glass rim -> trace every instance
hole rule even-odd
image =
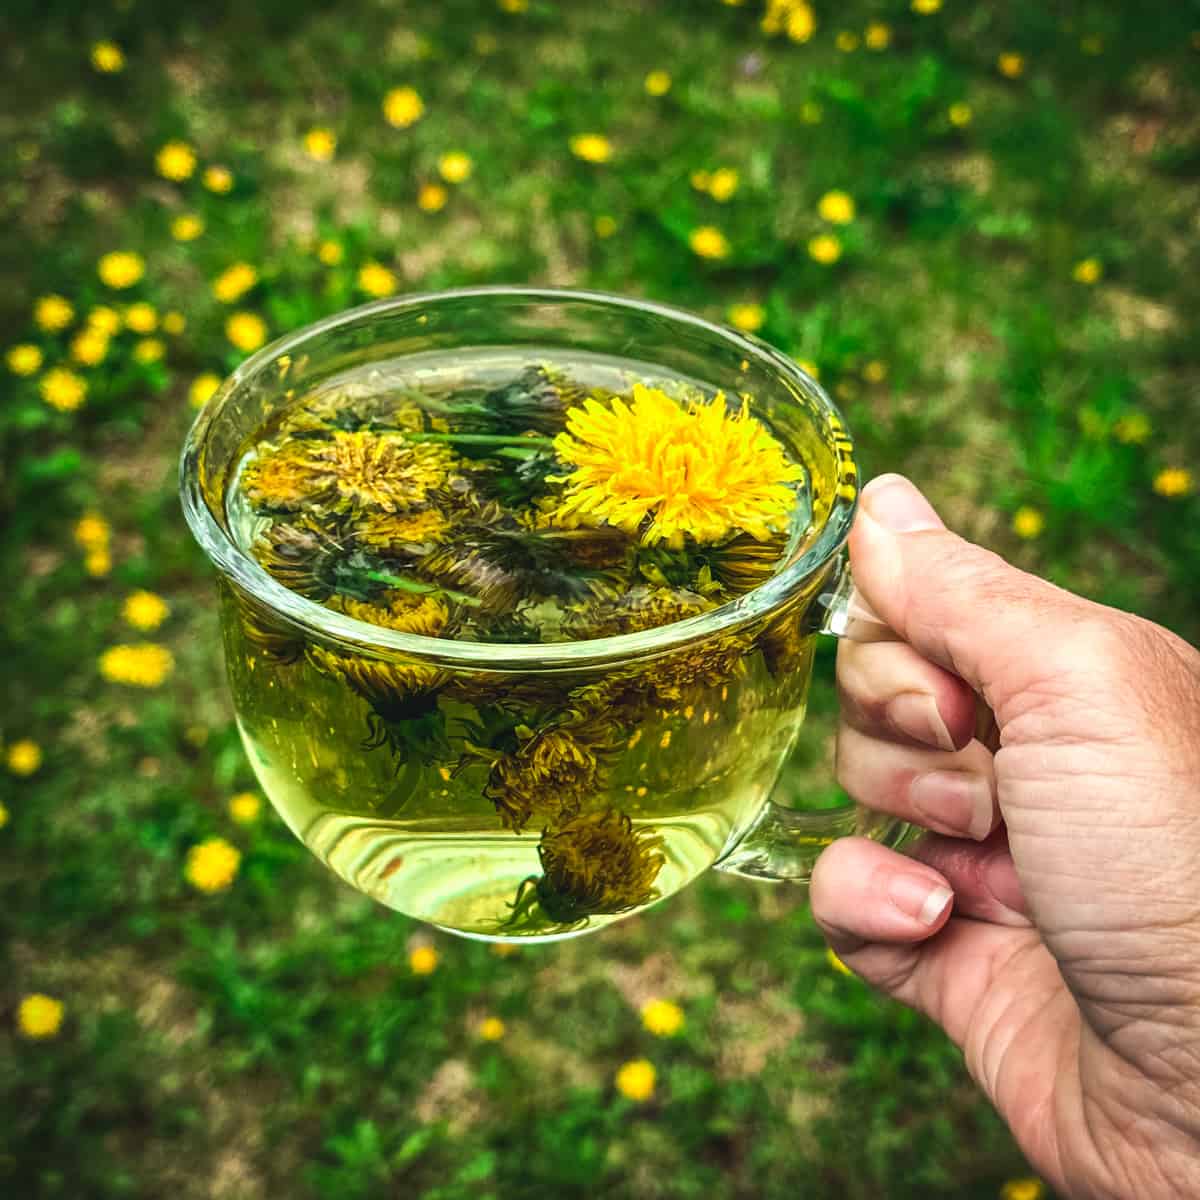
[[[203,406],[188,431],[180,458],[180,492],[186,523],[208,558],[232,583],[290,623],[335,641],[444,667],[502,671],[554,671],[606,665],[651,657],[740,628],[775,613],[840,552],[848,536],[858,502],[857,480],[847,459],[836,455],[836,475],[829,510],[807,549],[784,569],[741,596],[700,615],[647,630],[593,639],[545,643],[501,643],[437,638],[386,629],[331,610],[284,587],[238,545],[210,509],[200,484],[199,458],[216,412],[250,379],[319,336],[371,316],[381,316],[474,297],[513,298],[552,304],[584,303],[622,309],[685,325],[722,341],[805,389],[828,416],[845,426],[839,410],[818,382],[787,356],[761,340],[688,311],[649,300],[584,289],[513,285],[483,285],[384,298],[333,314],[272,341],[238,365]]]

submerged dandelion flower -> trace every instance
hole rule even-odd
[[[192,886],[205,893],[213,893],[227,889],[237,876],[241,861],[241,852],[222,837],[212,837],[192,847],[188,853],[184,869],[185,878]]]
[[[436,509],[427,509],[404,513],[391,513],[371,514],[360,524],[355,527],[354,534],[359,543],[383,550],[424,545],[441,541],[449,528],[449,521],[443,513]]]

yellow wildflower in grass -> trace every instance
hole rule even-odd
[[[498,7],[503,11],[507,13],[514,14],[522,13],[528,10],[528,0],[498,0]]]
[[[430,975],[436,969],[438,961],[438,954],[435,948],[429,945],[420,945],[411,950],[409,957],[409,966],[412,973],[421,976]]]
[[[169,607],[163,599],[155,593],[145,590],[137,590],[127,596],[122,607],[122,616],[126,623],[143,632],[152,632],[160,626],[169,614]]]
[[[1124,444],[1144,444],[1148,439],[1151,432],[1151,424],[1145,413],[1138,411],[1134,411],[1119,417],[1114,424],[1113,431],[1117,440]]]
[[[672,86],[672,77],[666,70],[656,69],[646,75],[644,81],[644,89],[649,96],[660,97],[668,93]]]
[[[109,344],[109,337],[99,330],[88,326],[79,332],[72,340],[70,348],[71,359],[83,366],[95,366],[102,362],[107,355]]]
[[[93,67],[97,72],[104,74],[113,74],[121,72],[125,65],[125,57],[123,51],[116,43],[106,40],[94,42],[90,50],[90,60]]]
[[[243,261],[237,261],[227,268],[212,282],[212,293],[217,300],[223,303],[235,303],[258,283],[258,275],[254,267]]]
[[[9,822],[10,816],[9,811],[3,803],[0,803],[0,828],[5,827]]]
[[[126,326],[134,333],[145,334],[152,332],[158,327],[158,315],[153,306],[145,302],[137,302],[127,307],[124,316]]]
[[[576,134],[569,139],[569,145],[572,155],[586,162],[597,164],[608,162],[612,158],[613,150],[611,141],[603,134],[591,132],[587,133]]]
[[[439,183],[424,183],[418,191],[417,200],[417,205],[423,212],[432,213],[440,211],[447,203],[449,194],[446,188]]]
[[[38,327],[46,332],[58,332],[70,325],[74,317],[74,308],[66,298],[57,294],[50,294],[39,298],[35,303],[33,311],[34,320]]]
[[[76,524],[73,531],[73,535],[77,545],[86,550],[94,550],[107,548],[111,534],[110,526],[104,518],[94,513],[85,513]]]
[[[101,305],[91,309],[87,315],[86,322],[88,328],[108,337],[115,335],[122,327],[122,318],[116,310],[108,306]]]
[[[938,12],[942,6],[943,0],[911,0],[911,10],[919,14],[928,15]]]
[[[849,976],[853,976],[854,972],[845,964],[832,948],[826,947],[826,959],[831,968],[837,972]]]
[[[823,194],[818,203],[818,214],[822,219],[835,224],[848,224],[854,220],[856,212],[855,202],[849,194],[840,190],[833,190]]]
[[[41,766],[43,757],[40,746],[31,739],[19,739],[7,748],[5,759],[8,771],[16,776],[27,777],[33,775]]]
[[[471,175],[473,168],[473,161],[469,155],[461,151],[451,151],[440,155],[438,162],[438,170],[443,180],[451,184],[458,184],[467,180]]]
[[[1007,1181],[1001,1189],[1000,1200],[1044,1200],[1047,1195],[1047,1191],[1042,1181],[1034,1176]]]
[[[357,276],[357,284],[360,290],[374,297],[384,297],[395,293],[397,282],[394,272],[377,262],[372,261],[363,265],[359,270]]]
[[[727,316],[730,324],[746,332],[754,333],[761,329],[765,321],[765,310],[762,305],[755,303],[741,303],[732,305],[728,310]]]
[[[244,825],[252,824],[257,821],[261,813],[262,801],[256,793],[250,792],[243,792],[232,797],[228,804],[229,815],[236,823]]]
[[[194,846],[188,852],[183,872],[187,882],[200,891],[211,894],[226,889],[234,882],[240,866],[242,852],[223,838],[212,837]]]
[[[820,375],[820,366],[811,360],[799,359],[795,362],[803,371],[814,379],[819,381]]]
[[[176,240],[182,242],[190,242],[195,240],[203,234],[205,227],[203,219],[196,214],[184,213],[174,217],[170,225],[171,236]]]
[[[887,365],[878,360],[871,360],[864,365],[862,372],[863,377],[867,382],[875,384],[881,383],[886,379],[887,373]]]
[[[566,413],[566,430],[555,438],[555,450],[562,462],[574,468],[568,476],[559,511],[562,518],[610,524],[635,534],[649,518],[641,540],[649,545],[664,541],[678,547],[686,534],[701,542],[714,542],[739,529],[759,541],[785,526],[797,496],[787,485],[803,477],[802,468],[788,461],[782,447],[750,413],[746,405],[732,414],[722,398],[686,406],[659,390],[636,383],[631,404],[615,397],[608,406],[591,399]]]
[[[173,140],[164,144],[158,151],[155,158],[156,169],[159,175],[171,181],[180,182],[187,180],[193,175],[197,164],[196,154],[190,145],[180,140]]]
[[[835,42],[836,48],[840,51],[846,53],[854,52],[858,49],[860,42],[859,36],[855,32],[848,30],[842,30],[836,35]]]
[[[176,310],[171,310],[164,314],[162,320],[162,327],[163,331],[173,336],[183,333],[186,328],[186,319],[182,313]]]
[[[219,376],[211,372],[207,372],[195,377],[189,388],[189,402],[193,407],[200,408],[204,406],[220,386],[221,380]]]
[[[123,290],[134,285],[142,279],[145,271],[144,260],[137,253],[129,251],[114,251],[105,255],[99,260],[97,269],[99,277],[105,285],[116,290]]]
[[[736,169],[728,167],[721,167],[712,172],[708,185],[708,192],[717,201],[723,203],[729,200],[735,193],[739,185],[740,179],[739,173]]]
[[[970,105],[964,102],[957,102],[949,106],[947,113],[951,125],[961,128],[970,124],[973,118],[973,111]]]
[[[663,1037],[675,1036],[684,1026],[684,1014],[682,1009],[672,1002],[661,999],[652,999],[641,1008],[641,1018],[644,1028],[653,1035]]]
[[[1013,516],[1012,527],[1014,532],[1023,539],[1028,540],[1036,539],[1043,532],[1045,525],[1044,515],[1038,510],[1029,506],[1021,506]]]
[[[1020,77],[1024,73],[1025,65],[1025,60],[1023,55],[1013,52],[1004,52],[997,57],[997,67],[1001,74],[1008,78],[1013,79]]]
[[[100,578],[108,575],[111,570],[112,564],[111,554],[107,548],[100,548],[88,552],[85,557],[84,564],[86,572],[94,578]]]
[[[881,51],[887,49],[890,44],[892,36],[892,28],[883,22],[873,21],[866,28],[863,38],[865,46],[872,51]]]
[[[43,361],[43,354],[38,346],[28,343],[21,343],[10,347],[6,354],[6,364],[10,372],[19,376],[29,376],[34,374],[41,368]]]
[[[810,5],[803,0],[767,0],[767,8],[761,22],[762,31],[770,35],[785,33],[793,42],[804,43],[811,39],[816,29],[815,15]]]
[[[652,1098],[656,1082],[656,1071],[652,1063],[645,1059],[638,1059],[627,1062],[621,1066],[616,1075],[615,1082],[618,1091],[629,1100],[639,1103],[644,1103]]]
[[[710,226],[704,226],[693,230],[689,237],[689,245],[693,252],[700,257],[710,259],[723,259],[729,256],[730,250],[730,245],[724,234],[717,228]]]
[[[392,89],[385,96],[382,102],[383,113],[388,123],[397,128],[408,128],[423,116],[425,110],[423,101],[415,89],[406,86]]]
[[[606,239],[611,237],[617,232],[618,226],[616,219],[610,215],[602,214],[596,217],[593,223],[593,228],[596,236],[602,239]]]
[[[836,236],[828,234],[822,234],[811,239],[808,243],[808,253],[813,260],[823,265],[830,265],[836,263],[842,255],[842,244]]]
[[[87,383],[82,377],[66,368],[57,367],[50,370],[40,379],[39,388],[43,399],[47,404],[61,412],[75,411],[86,401]]]
[[[325,266],[333,267],[338,265],[344,260],[345,252],[341,243],[328,239],[320,243],[317,250],[318,260]]]
[[[34,1040],[51,1038],[59,1032],[64,1014],[64,1005],[58,1000],[42,993],[35,993],[24,996],[17,1010],[17,1024],[19,1032],[23,1037]]]
[[[1073,268],[1072,276],[1075,281],[1086,285],[1094,284],[1099,280],[1103,272],[1102,264],[1096,258],[1086,258],[1076,263]]]
[[[160,361],[164,356],[166,347],[163,341],[157,338],[145,338],[139,340],[135,345],[133,355],[137,362],[144,365],[148,365]]]
[[[503,1020],[495,1016],[489,1016],[480,1022],[477,1033],[482,1040],[495,1042],[500,1040],[505,1036],[506,1028]]]
[[[222,165],[212,165],[205,169],[202,178],[202,184],[206,189],[215,194],[227,194],[234,188],[234,177],[230,169]]]
[[[1153,481],[1153,489],[1155,493],[1166,498],[1177,498],[1187,495],[1193,490],[1194,482],[1191,472],[1185,468],[1164,468],[1157,473]]]
[[[267,328],[261,317],[251,312],[239,311],[231,315],[226,321],[225,330],[228,340],[239,350],[248,353],[258,349],[264,344],[267,338]]]
[[[314,127],[307,132],[304,137],[304,143],[305,151],[310,158],[319,163],[325,163],[331,161],[335,154],[337,143],[336,133],[325,127]]]
[[[172,672],[174,665],[173,655],[166,647],[156,643],[118,644],[105,651],[98,660],[101,675],[108,681],[135,687],[151,688],[160,686]]]

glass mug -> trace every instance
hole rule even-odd
[[[835,407],[815,381],[770,346],[686,312],[638,300],[563,289],[483,287],[378,301],[326,319],[268,345],[240,366],[198,414],[181,457],[181,493],[189,527],[218,570],[226,663],[241,736],[262,788],[294,833],[346,882],[386,905],[457,934],[488,940],[555,940],[596,930],[678,891],[709,867],[762,879],[808,882],[817,854],[833,839],[853,832],[897,847],[910,837],[905,823],[856,806],[806,811],[778,806],[769,797],[803,722],[816,635],[848,633],[850,582],[843,551],[859,491],[851,440]],[[591,640],[516,644],[439,639],[383,628],[322,606],[277,583],[239,543],[230,502],[239,463],[257,430],[316,388],[407,377],[480,353],[511,356],[514,365],[556,357],[614,364],[644,380],[662,373],[745,398],[752,412],[807,470],[811,519],[767,579],[728,603],[676,623]],[[481,726],[507,720],[506,748],[478,750]],[[421,753],[412,752],[416,732],[433,730]]]

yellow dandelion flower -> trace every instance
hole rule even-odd
[[[1013,52],[1000,53],[997,59],[997,68],[1001,74],[1008,78],[1019,78],[1025,71],[1025,60],[1023,55]]]
[[[190,403],[193,407],[200,408],[204,406],[220,386],[221,380],[219,376],[209,371],[196,377],[191,383],[188,394]]]
[[[122,617],[129,625],[143,632],[152,632],[160,626],[169,614],[169,607],[161,597],[154,593],[144,590],[137,590],[127,596],[122,607]]]
[[[656,97],[660,97],[668,93],[672,86],[672,77],[665,69],[655,69],[646,75],[644,81],[644,87],[647,94]]]
[[[1000,1196],[1001,1200],[1044,1200],[1047,1195],[1047,1191],[1042,1181],[1035,1177],[1028,1177],[1011,1180],[1005,1183],[1001,1189]]]
[[[566,412],[566,430],[554,440],[558,458],[576,469],[565,478],[566,488],[560,507],[561,516],[591,523],[609,523],[634,534],[648,521],[641,538],[647,545],[663,541],[678,547],[686,534],[701,542],[714,542],[739,529],[761,541],[786,524],[797,497],[788,484],[803,478],[802,468],[787,461],[782,447],[744,406],[732,415],[720,395],[709,403],[684,406],[660,390],[635,384],[631,405],[614,397],[609,407],[590,399]]]
[[[383,114],[388,123],[397,128],[408,128],[423,116],[425,110],[423,101],[415,89],[406,86],[393,89],[386,94],[382,103]]]
[[[190,242],[195,240],[203,234],[205,227],[203,219],[196,214],[184,213],[174,217],[170,225],[171,236],[176,240],[182,242]]]
[[[875,384],[883,382],[887,376],[887,368],[886,364],[878,360],[871,360],[865,364],[862,370],[863,377],[867,382]]]
[[[70,325],[74,317],[74,308],[66,298],[57,294],[49,294],[38,299],[35,303],[33,311],[34,320],[38,327],[46,332],[58,332]]]
[[[911,0],[911,10],[919,14],[928,15],[938,12],[942,6],[943,0]]]
[[[611,237],[617,232],[618,226],[616,219],[610,215],[602,214],[596,217],[593,223],[593,228],[596,236],[602,239],[606,239]]]
[[[1151,432],[1151,424],[1145,413],[1137,411],[1125,414],[1118,418],[1113,427],[1114,436],[1123,444],[1144,444],[1148,439]]]
[[[243,792],[232,797],[228,804],[229,815],[236,823],[244,825],[252,824],[257,821],[261,813],[262,801],[256,793],[250,792]]]
[[[1073,268],[1072,276],[1075,281],[1086,285],[1095,284],[1101,277],[1103,270],[1101,263],[1096,258],[1086,258],[1076,263]]]
[[[1153,489],[1155,493],[1166,498],[1177,498],[1187,495],[1193,490],[1194,482],[1191,472],[1185,468],[1164,468],[1157,473],[1153,481]]]
[[[772,35],[783,32],[791,41],[802,44],[808,42],[815,32],[817,25],[814,10],[802,0],[768,0],[766,12],[761,22],[762,31]]]
[[[86,322],[88,328],[107,337],[115,335],[122,327],[122,319],[119,313],[110,306],[95,306],[87,315]]]
[[[34,374],[41,368],[43,361],[42,351],[35,345],[27,343],[21,343],[10,347],[6,354],[6,364],[10,372],[19,376],[30,376]]]
[[[155,643],[114,645],[102,654],[99,661],[99,668],[104,678],[111,682],[137,687],[150,688],[160,686],[172,672],[174,665],[173,655],[166,647]]]
[[[242,297],[258,283],[257,271],[251,264],[239,260],[227,268],[212,282],[212,293],[217,300],[223,303],[234,303]]]
[[[1036,539],[1043,532],[1045,525],[1044,515],[1038,510],[1029,506],[1021,506],[1013,516],[1012,527],[1014,532],[1023,539],[1028,540]]]
[[[951,125],[961,128],[970,124],[973,118],[973,111],[970,105],[964,102],[956,102],[947,109],[947,115]]]
[[[808,243],[808,253],[813,260],[823,265],[830,265],[837,262],[842,254],[842,244],[836,236],[828,234],[822,234],[811,239]]]
[[[833,950],[831,947],[826,947],[826,959],[830,967],[837,972],[851,977],[854,973]]]
[[[32,739],[21,739],[11,744],[7,749],[5,759],[8,771],[16,776],[27,777],[37,772],[41,765],[43,756],[40,746]]]
[[[58,1000],[42,993],[35,993],[24,996],[18,1008],[17,1015],[18,1030],[23,1037],[34,1040],[51,1038],[59,1032],[64,1014],[64,1005]]]
[[[661,999],[652,999],[641,1007],[641,1018],[644,1028],[653,1035],[663,1037],[675,1036],[684,1026],[684,1012],[676,1003]]]
[[[71,340],[70,353],[73,360],[83,366],[95,366],[102,362],[107,355],[109,344],[108,336],[97,329],[89,327],[82,330]]]
[[[372,261],[363,265],[357,273],[357,284],[360,290],[374,297],[384,297],[394,293],[397,286],[396,276],[393,272],[379,263]]]
[[[145,338],[139,340],[135,345],[133,355],[136,361],[142,364],[147,365],[160,361],[164,356],[166,347],[163,341],[157,338]]]
[[[85,513],[75,525],[73,533],[76,543],[82,548],[86,550],[104,549],[108,546],[111,533],[110,525],[100,515],[93,513]]]
[[[110,553],[107,547],[88,551],[85,557],[84,564],[86,572],[94,578],[100,578],[108,575],[111,570],[112,562]]]
[[[838,190],[833,190],[823,194],[818,203],[818,213],[821,218],[831,223],[844,225],[853,221],[856,214],[856,208],[854,200],[848,193]]]
[[[153,306],[145,302],[137,302],[127,307],[124,316],[126,326],[134,333],[147,334],[154,331],[158,324],[158,315]]]
[[[317,250],[317,258],[323,265],[331,267],[338,266],[344,259],[345,253],[343,245],[336,241],[327,239],[320,243]]]
[[[495,1016],[489,1016],[480,1022],[477,1033],[482,1040],[495,1042],[500,1040],[505,1036],[506,1028],[503,1020]]]
[[[436,969],[438,962],[438,954],[436,949],[429,945],[420,945],[411,950],[409,957],[409,966],[412,973],[418,975],[430,975]]]
[[[9,811],[3,803],[0,803],[0,828],[4,827],[9,823],[10,817]]]
[[[90,51],[90,60],[93,67],[97,72],[104,74],[113,74],[121,72],[125,65],[125,56],[120,47],[112,41],[104,40],[93,43]]]
[[[240,311],[232,314],[226,321],[225,330],[228,340],[239,350],[248,353],[258,349],[265,343],[267,336],[267,328],[261,317],[251,312]]]
[[[796,362],[801,370],[810,376],[815,380],[819,380],[820,376],[820,369],[818,364],[810,360],[800,359]]]
[[[569,146],[572,154],[583,161],[595,164],[601,164],[609,161],[613,154],[613,146],[608,137],[599,133],[591,132],[574,135],[569,140]]]
[[[891,27],[884,23],[876,21],[868,24],[864,32],[863,41],[866,47],[873,51],[881,51],[887,49],[890,44],[892,36]]]
[[[730,252],[730,245],[724,234],[717,228],[710,226],[704,226],[693,230],[689,237],[689,245],[693,252],[700,257],[717,260],[727,258]]]
[[[304,137],[304,145],[306,153],[310,158],[319,163],[325,163],[331,161],[335,154],[337,143],[336,133],[325,127],[314,127],[307,132]]]
[[[849,30],[843,30],[838,32],[835,39],[835,44],[838,50],[845,53],[855,52],[858,49],[860,42],[858,34]]]
[[[114,251],[103,256],[98,263],[98,276],[105,285],[116,290],[122,290],[134,285],[142,279],[145,269],[144,261],[139,254],[128,251]]]
[[[202,184],[209,191],[215,194],[228,194],[233,188],[235,180],[232,171],[223,165],[212,165],[205,169],[202,178]]]
[[[473,168],[473,161],[469,155],[462,151],[451,151],[443,154],[439,157],[437,166],[442,179],[451,184],[458,184],[467,180],[471,175]]]
[[[171,310],[164,314],[162,320],[162,327],[163,331],[173,336],[181,334],[186,329],[186,319],[182,313],[176,310]]]
[[[238,872],[242,856],[240,850],[223,838],[212,837],[190,848],[185,862],[184,873],[187,882],[200,891],[211,894],[227,889],[233,882]]]
[[[654,1065],[644,1058],[627,1062],[621,1066],[616,1075],[615,1082],[618,1091],[629,1100],[639,1103],[647,1102],[653,1097],[657,1077]]]
[[[699,169],[692,172],[689,178],[692,187],[698,191],[707,192],[711,183],[711,173],[703,169]]]
[[[445,187],[433,182],[423,184],[417,194],[417,205],[423,211],[429,213],[437,212],[444,208],[448,200],[449,193]]]
[[[85,402],[87,390],[87,383],[82,377],[68,369],[59,367],[49,370],[40,380],[39,387],[43,400],[52,407],[62,412],[75,411]]]
[[[196,154],[190,145],[180,140],[173,140],[166,143],[158,150],[155,160],[156,169],[159,175],[171,181],[181,182],[190,178],[194,173],[197,163]]]
[[[761,329],[765,321],[766,313],[762,305],[755,303],[741,303],[732,305],[729,309],[727,314],[730,324],[746,332],[754,333]]]
[[[708,188],[709,194],[719,202],[723,203],[729,200],[736,192],[741,178],[736,168],[722,167],[713,171],[709,179]]]

